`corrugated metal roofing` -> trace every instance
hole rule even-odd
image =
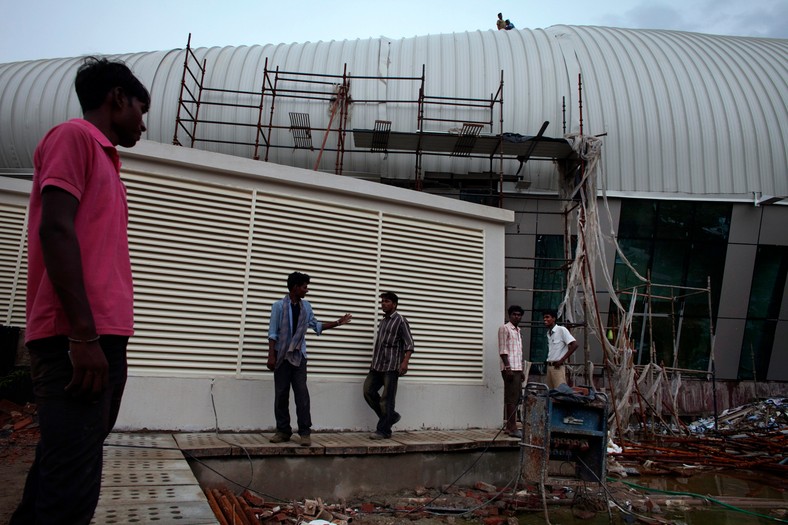
[[[578,76],[582,74],[583,131],[588,134],[605,134],[604,161],[606,188],[611,191],[719,198],[751,198],[753,192],[788,196],[788,40],[718,36],[672,31],[615,29],[599,27],[555,26],[544,30],[480,31],[392,40],[384,38],[350,41],[195,49],[196,57],[207,62],[206,85],[233,90],[259,91],[266,57],[270,69],[342,75],[345,62],[349,74],[385,77],[418,77],[425,65],[427,96],[488,98],[497,91],[503,70],[503,131],[533,136],[545,120],[550,121],[545,137],[563,136],[562,102],[566,100],[567,131],[578,131],[580,122]],[[29,168],[36,143],[53,124],[81,114],[72,84],[79,58],[0,64],[0,168]],[[185,50],[120,55],[151,90],[153,101],[146,139],[168,143],[173,139]],[[414,132],[418,123],[416,104],[390,103],[354,104],[351,109],[348,128],[372,129],[376,119],[391,120],[393,131]],[[412,155],[346,154],[344,173],[382,175],[392,178],[412,178],[414,163]],[[372,100],[416,100],[420,83],[391,80],[353,80],[351,97]],[[277,101],[276,117],[286,126],[288,111],[309,112],[314,128],[328,125],[328,108],[310,101]],[[466,172],[490,169],[487,160],[424,156],[424,170]],[[524,170],[533,190],[555,189],[555,175],[550,163],[530,162]],[[200,117],[257,123],[257,110],[207,106]],[[311,168],[317,152],[284,148],[271,151],[272,162]],[[222,140],[250,142],[250,128],[223,126],[219,132]],[[250,146],[197,143],[200,148],[251,157]],[[438,117],[465,118],[456,108],[432,108]],[[433,121],[428,131],[449,131]],[[514,173],[518,163],[508,162],[505,172]],[[499,134],[498,121],[484,134]],[[333,162],[325,159],[320,169],[333,169]],[[290,140],[284,129],[279,142]]]

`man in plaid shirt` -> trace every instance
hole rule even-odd
[[[504,402],[505,426],[504,430],[510,437],[522,438],[522,432],[518,430],[516,412],[522,386],[525,379],[523,369],[522,336],[519,325],[525,311],[518,305],[513,305],[508,308],[509,321],[498,329],[498,347],[500,359],[501,374],[504,382]]]
[[[392,433],[391,427],[402,418],[395,408],[398,379],[407,373],[410,357],[414,350],[413,339],[407,319],[397,312],[398,296],[392,292],[380,293],[381,307],[384,314],[378,325],[378,331],[374,346],[372,361],[364,386],[364,399],[378,417],[375,433],[370,434],[371,439],[377,440],[390,438]]]

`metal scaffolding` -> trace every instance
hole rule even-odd
[[[330,74],[282,70],[265,59],[259,91],[232,90],[205,84],[207,62],[199,60],[192,49],[190,34],[185,53],[173,144],[193,147],[199,143],[229,144],[250,147],[252,159],[269,161],[272,150],[277,148],[317,151],[313,169],[317,172],[325,152],[334,152],[334,174],[343,175],[346,154],[395,154],[414,155],[414,176],[405,183],[417,190],[425,189],[425,179],[436,184],[461,185],[470,181],[485,181],[498,206],[502,205],[504,182],[517,180],[516,175],[504,175],[504,158],[521,161],[565,159],[573,155],[566,140],[543,137],[546,123],[536,136],[519,136],[517,141],[504,133],[503,100],[504,74],[501,70],[497,91],[485,99],[427,95],[426,66],[422,65],[421,76],[366,76],[350,74],[346,63],[341,74]],[[364,128],[348,129],[348,118],[353,105],[361,106],[367,104],[390,104],[415,107],[416,118],[411,127],[405,124],[406,131],[395,131],[391,120],[376,120]],[[423,155],[487,159],[490,170],[481,173],[455,174],[424,171]],[[413,84],[414,98],[384,99],[358,98],[352,94],[352,87],[364,82],[377,82]],[[210,119],[203,116],[207,108],[213,106],[254,110],[257,121]],[[227,140],[219,133],[211,133],[212,127],[254,128],[254,140]],[[327,126],[316,126],[309,112],[290,110],[298,102],[314,103],[329,115]],[[277,124],[276,114],[283,106],[288,111],[289,125]],[[277,130],[288,130],[293,141],[283,141]],[[348,132],[353,133],[355,146],[351,146],[346,140]],[[429,127],[450,128],[433,131]]]

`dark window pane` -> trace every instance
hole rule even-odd
[[[566,286],[566,279],[567,263],[564,244],[564,237],[559,235],[537,235],[535,254],[536,258],[534,280],[533,310],[531,319],[532,327],[530,338],[530,361],[545,361],[547,354],[547,340],[542,325],[543,311],[549,309],[557,309],[562,299]],[[576,239],[573,239],[573,249],[576,244]]]
[[[629,338],[632,343],[635,350],[634,359],[635,364],[645,364],[649,362],[648,337],[647,326],[642,315],[642,308],[638,308],[633,318],[632,322],[631,333]]]
[[[640,240],[620,239],[619,245],[626,258],[632,266],[641,276],[646,277],[650,263],[651,253],[651,242],[647,240]],[[613,282],[617,290],[628,290],[635,286],[644,284],[621,258],[617,253],[614,271],[614,277]]]
[[[656,212],[656,205],[655,201],[640,200],[629,199],[623,201],[620,214],[619,227],[619,237],[628,239],[635,238],[651,238],[654,232]]]
[[[635,363],[644,365],[652,362],[652,335],[653,337],[653,356],[659,365],[671,366],[673,361],[673,339],[670,317],[651,316],[645,318],[641,315],[637,315],[633,320],[632,334],[631,339],[637,352],[635,356]]]
[[[788,247],[766,246],[759,246],[756,258],[755,271],[753,277],[748,314],[748,318],[761,319],[774,319],[778,318],[786,277],[786,271],[788,267]]]
[[[654,255],[651,272],[651,278],[653,283],[677,286],[682,285],[684,281],[685,265],[690,247],[689,243],[674,241],[654,241]],[[670,295],[670,292],[663,288],[654,291],[654,295]]]
[[[788,271],[788,246],[759,246],[756,259],[751,289],[747,320],[740,357],[738,379],[749,379],[764,380],[766,376],[774,344],[775,331]]]
[[[688,239],[690,235],[693,212],[693,207],[698,204],[687,202],[680,202],[660,201],[658,207],[655,237],[661,239],[681,240]]]
[[[738,380],[765,380],[772,351],[777,323],[776,321],[748,320],[745,326],[745,331],[739,366]]]
[[[684,317],[680,322],[680,331],[678,358],[678,367],[687,369],[698,370],[708,370],[710,351],[710,340],[709,321],[708,317]]]
[[[694,288],[707,288],[710,277],[711,285],[711,292],[712,310],[715,320],[719,304],[725,259],[728,245],[720,243],[696,243],[692,246],[685,285]],[[701,317],[709,315],[709,299],[706,293],[688,292],[686,310],[687,314]]]
[[[695,241],[715,241],[727,243],[730,227],[732,209],[732,205],[728,204],[716,204],[710,203],[695,206],[695,216],[692,236]]]

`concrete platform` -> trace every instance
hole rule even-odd
[[[380,455],[392,456],[397,454],[495,449],[517,449],[520,442],[494,429],[469,429],[453,431],[418,431],[396,432],[391,439],[371,440],[368,432],[337,432],[313,433],[311,447],[300,446],[297,435],[289,442],[275,444],[270,442],[273,433],[112,433],[105,442],[101,494],[92,524],[119,524],[128,523],[151,524],[218,524],[217,520],[186,458],[211,459],[234,457],[299,457],[305,459],[311,456],[326,457]]]

